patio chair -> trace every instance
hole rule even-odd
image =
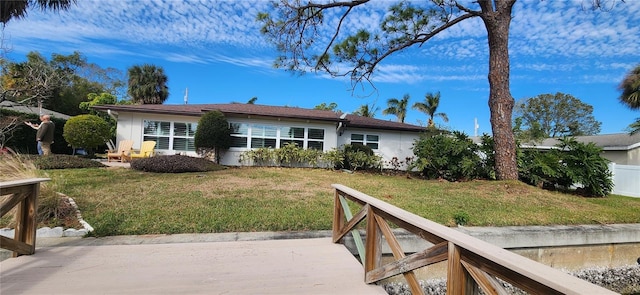
[[[107,142],[106,143],[107,147],[107,151],[105,152],[109,153],[113,153],[116,152],[116,148],[115,145],[111,139]]]
[[[121,140],[118,144],[117,150],[114,152],[108,152],[107,155],[107,159],[109,163],[113,159],[122,162],[126,162],[128,159],[129,155],[130,155],[133,144],[133,140]]]
[[[139,152],[138,152],[133,151],[129,157],[130,159],[137,158],[146,158],[150,157],[154,155],[154,150],[156,143],[155,141],[143,141],[140,149]]]

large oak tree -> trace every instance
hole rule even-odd
[[[314,70],[327,72],[333,76],[349,76],[354,83],[369,82],[376,67],[386,58],[410,47],[420,46],[444,31],[468,19],[477,18],[481,19],[487,32],[489,52],[489,97],[490,119],[495,146],[496,171],[498,179],[517,179],[516,146],[512,129],[512,113],[515,102],[510,92],[510,69],[508,45],[513,6],[516,0],[486,0],[468,1],[446,0],[416,1],[404,1],[390,7],[388,12],[380,24],[380,35],[370,31],[371,27],[363,27],[357,33],[344,37],[341,31],[352,28],[345,28],[348,19],[359,6],[367,5],[370,0],[336,1],[280,0],[273,3],[273,14],[260,13],[257,19],[263,23],[262,32],[275,44],[282,55],[276,61],[276,65],[294,71]],[[326,44],[316,44],[315,40],[321,40],[322,28],[331,27],[333,33]],[[348,69],[343,71],[337,70],[337,64],[348,64]],[[591,0],[595,7],[601,5],[601,0]],[[334,16],[331,20],[325,20],[326,15]]]
[[[593,106],[583,102],[579,99],[571,95],[562,93],[557,93],[553,94],[543,94],[522,100],[516,104],[515,111],[518,117],[522,119],[522,127],[527,130],[529,134],[538,134],[538,136],[546,138],[551,137],[594,135],[600,132],[602,123],[596,120],[593,114]]]

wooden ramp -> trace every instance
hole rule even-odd
[[[387,294],[382,287],[365,284],[363,267],[343,245],[332,243],[330,238],[227,242],[89,246],[63,246],[39,248],[34,255],[8,259],[0,262],[0,295],[18,294],[245,294]]]

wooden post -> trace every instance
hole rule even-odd
[[[0,247],[8,250],[13,251],[13,257],[24,255],[30,255],[35,253],[37,225],[37,200],[40,190],[40,183],[51,180],[47,178],[35,178],[29,179],[0,182],[0,196],[8,196],[6,200],[0,205],[0,217],[10,212],[11,208],[16,208],[15,218],[16,222],[15,230],[13,239],[2,236],[0,236]]]
[[[368,208],[367,216],[365,256],[366,255],[364,269],[365,267],[365,281],[366,279],[366,273],[375,269],[380,266],[382,255],[381,233],[380,229],[377,225],[375,214],[372,207],[370,205]]]
[[[30,191],[27,197],[22,200],[18,205],[16,216],[17,223],[14,235],[15,240],[29,245],[28,255],[35,253],[36,236],[37,226],[37,197],[39,193],[39,183],[29,185]],[[14,252],[12,257],[16,257],[20,255],[18,252]]]
[[[336,188],[334,191],[334,207],[332,228],[332,232],[333,242],[338,243],[342,241],[339,237],[340,230],[345,226],[346,219],[341,204],[339,192]]]
[[[448,246],[449,252],[448,258],[447,277],[447,295],[465,295],[466,276],[463,266],[461,262],[461,255],[460,250],[453,242],[449,242]]]

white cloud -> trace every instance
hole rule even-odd
[[[261,24],[256,21],[257,12],[269,10],[268,1],[150,0],[88,0],[79,2],[69,11],[57,13],[30,11],[27,19],[11,21],[4,30],[15,51],[25,53],[32,50],[62,52],[79,51],[83,53],[102,56],[155,56],[174,62],[199,64],[221,62],[270,71],[275,55],[264,54],[274,49],[259,32]],[[510,52],[512,60],[512,70],[521,71],[521,75],[555,73],[562,73],[567,76],[576,71],[597,69],[603,71],[597,75],[572,76],[581,81],[620,79],[621,70],[628,70],[630,60],[640,60],[638,41],[640,34],[640,1],[616,2],[609,11],[594,11],[582,7],[590,1],[579,0],[563,1],[518,0],[514,7],[510,38]],[[423,81],[468,81],[486,78],[488,52],[485,27],[478,17],[460,23],[419,47],[414,47],[395,55],[393,59],[378,68],[373,80],[394,83],[419,83]],[[356,8],[343,25],[342,35],[353,33],[361,28],[377,31],[389,5],[397,2],[375,1]],[[332,35],[332,29],[337,23],[340,12],[328,12],[324,28],[319,31],[325,43]],[[558,82],[558,78],[544,77],[540,81]],[[425,3],[417,0],[415,4]]]

